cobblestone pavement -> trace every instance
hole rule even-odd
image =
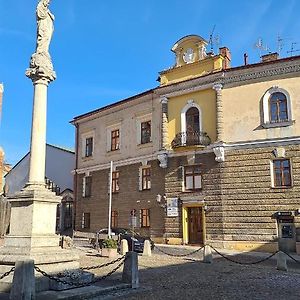
[[[156,249],[151,257],[147,257],[139,256],[139,260],[140,280],[141,288],[137,290],[123,291],[119,291],[106,296],[101,296],[101,299],[126,299],[130,300],[137,299],[212,299],[258,299],[287,300],[300,299],[300,264],[290,261],[288,262],[289,272],[276,271],[276,259],[271,259],[263,263],[251,265],[243,265],[232,263],[216,255],[212,264],[206,264],[202,262],[202,251],[191,256],[180,258],[168,256],[159,252]],[[242,262],[254,262],[264,257],[268,256],[268,254],[239,254],[233,255],[233,252],[227,250],[226,255],[235,260]],[[188,253],[198,248],[179,249],[177,248],[159,246],[166,252],[176,254]],[[94,264],[105,258],[95,257],[95,252],[86,257],[82,256],[82,263]],[[97,274],[100,275],[107,271],[100,269]],[[115,280],[120,278],[120,273],[113,276]]]

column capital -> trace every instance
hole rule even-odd
[[[217,92],[221,91],[223,89],[223,85],[220,83],[216,83],[213,85],[213,89]]]
[[[167,104],[169,99],[166,97],[164,96],[160,98],[160,103],[163,104]]]
[[[34,53],[31,57],[30,64],[29,68],[25,71],[26,76],[32,80],[33,84],[40,83],[45,84],[47,81],[47,85],[56,79],[56,74],[53,68],[53,64],[52,63],[51,58],[48,52],[40,52],[42,53],[37,52],[39,53]]]

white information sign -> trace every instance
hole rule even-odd
[[[167,199],[167,216],[170,217],[177,217],[179,215],[178,210],[178,198],[171,198]]]

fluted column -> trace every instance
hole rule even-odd
[[[216,116],[217,142],[223,142],[224,140],[224,128],[223,111],[222,92],[223,85],[221,84],[215,84],[213,87],[213,88],[216,92]]]

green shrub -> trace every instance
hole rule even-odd
[[[106,239],[102,241],[102,247],[105,248],[117,249],[118,245],[118,244],[117,240],[111,239]]]

